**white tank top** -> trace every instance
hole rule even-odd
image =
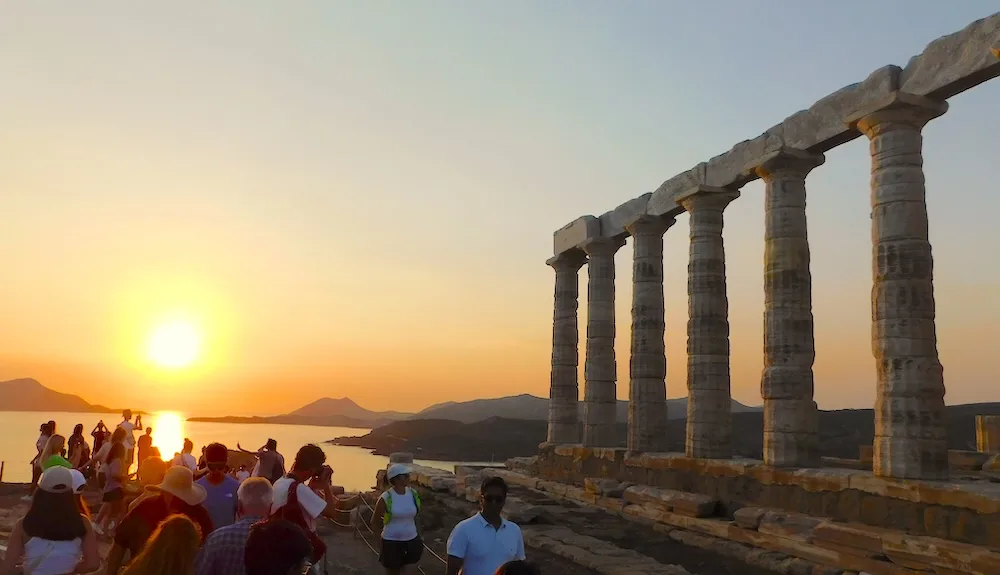
[[[387,503],[390,497],[392,501],[392,510],[390,522],[383,527],[382,539],[393,541],[410,541],[418,536],[414,519],[418,515],[413,493],[408,487],[402,496],[391,488],[381,496]]]
[[[32,537],[24,545],[24,556],[23,563],[24,575],[63,575],[73,573],[82,556],[82,539],[78,538],[70,541],[53,541]]]

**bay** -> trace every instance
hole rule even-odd
[[[376,472],[387,465],[388,459],[361,448],[331,445],[323,442],[337,437],[363,435],[370,430],[364,429],[299,425],[193,422],[187,421],[184,414],[176,412],[157,412],[143,416],[143,427],[152,427],[153,445],[159,448],[165,460],[181,450],[184,438],[190,438],[194,444],[196,458],[200,453],[201,447],[213,442],[220,442],[234,450],[238,442],[244,449],[255,450],[264,444],[269,437],[275,439],[288,467],[292,464],[296,451],[303,445],[310,443],[318,444],[327,455],[327,462],[334,470],[334,484],[342,486],[349,491],[370,489],[374,485]],[[57,433],[68,438],[76,424],[83,424],[85,437],[92,446],[90,432],[100,419],[111,429],[121,421],[121,413],[0,412],[0,418],[6,431],[0,435],[0,461],[4,462],[3,481],[8,483],[29,482],[31,478],[30,460],[35,456],[39,425],[51,419],[55,421]],[[455,465],[474,464],[478,462],[459,462],[414,460],[416,464],[452,471]],[[141,434],[137,429],[136,438]]]

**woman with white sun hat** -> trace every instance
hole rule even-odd
[[[388,575],[397,575],[405,572],[407,566],[418,564],[423,552],[423,544],[419,532],[417,519],[421,506],[421,501],[418,493],[409,487],[409,475],[411,470],[406,464],[394,463],[387,468],[386,479],[390,486],[378,499],[372,518],[373,528],[381,527],[381,550],[379,560]]]

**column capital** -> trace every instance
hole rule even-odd
[[[850,126],[869,136],[875,128],[885,124],[904,126],[920,129],[931,120],[944,114],[948,109],[948,103],[904,92],[896,91],[865,108],[856,111],[846,119],[846,123]]]
[[[625,243],[623,239],[617,238],[600,237],[589,240],[581,245],[581,249],[589,256],[614,255]]]
[[[675,222],[674,217],[662,217],[645,214],[637,217],[623,227],[634,237],[638,236],[657,235],[662,236]]]
[[[587,262],[587,255],[580,250],[574,249],[562,253],[546,260],[546,265],[552,267],[556,272],[569,271],[577,271]]]
[[[817,154],[794,148],[782,148],[765,155],[747,167],[748,171],[755,172],[763,180],[767,181],[780,174],[786,174],[804,179],[812,170],[825,162],[825,155]]]
[[[700,185],[689,189],[683,193],[677,198],[676,202],[684,208],[687,212],[693,212],[701,209],[718,210],[722,210],[731,202],[740,196],[739,190]]]

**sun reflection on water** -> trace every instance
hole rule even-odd
[[[159,412],[154,415],[152,426],[153,445],[159,449],[164,461],[173,458],[174,454],[181,451],[185,435],[184,424],[184,418],[178,412]]]

